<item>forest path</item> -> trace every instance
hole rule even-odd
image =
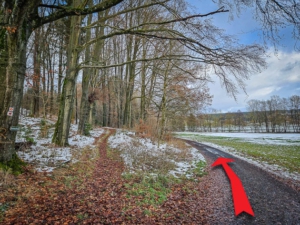
[[[222,197],[220,194],[223,191],[223,201],[214,207],[214,214],[211,223],[214,224],[281,224],[296,225],[300,224],[300,193],[280,181],[276,179],[267,172],[245,161],[212,147],[192,141],[185,141],[200,151],[205,157],[210,166],[217,158],[222,157],[234,159],[234,162],[229,164],[233,170],[241,180],[255,214],[255,218],[245,213],[243,213],[236,217],[234,215],[234,211],[229,180],[221,167],[211,168],[209,176],[217,176],[219,179],[213,179],[213,186],[218,187],[217,189],[221,189],[222,191],[218,190],[215,197],[218,199]]]
[[[23,224],[127,224],[159,224],[163,225],[168,224],[208,224],[207,220],[213,212],[210,206],[212,201],[210,193],[206,190],[212,190],[209,176],[205,176],[196,181],[189,181],[183,182],[169,186],[170,192],[166,201],[161,205],[154,206],[150,204],[140,205],[141,195],[128,195],[128,189],[132,192],[135,188],[136,183],[141,182],[140,178],[125,179],[121,174],[125,171],[124,164],[119,151],[110,149],[107,142],[110,135],[114,135],[115,129],[105,128],[105,132],[98,138],[96,138],[95,143],[97,147],[82,149],[82,155],[77,163],[65,165],[53,171],[53,173],[39,173],[29,170],[16,178],[15,185],[0,193],[0,210],[5,209],[4,213],[0,212],[0,224]]]
[[[122,199],[124,199],[126,192],[123,187],[123,183],[121,175],[124,169],[123,163],[118,155],[107,154],[107,143],[108,137],[114,133],[116,129],[107,129],[95,141],[98,148],[82,150],[82,155],[79,162],[56,170],[52,174],[44,173],[38,173],[30,171],[19,176],[15,187],[8,189],[0,199],[0,205],[6,205],[9,207],[4,216],[0,221],[0,224],[109,224],[122,223],[122,209],[124,205]]]

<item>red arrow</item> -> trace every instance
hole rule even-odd
[[[254,216],[254,213],[251,206],[244,189],[242,183],[239,178],[229,166],[227,163],[235,161],[232,159],[219,157],[212,165],[212,167],[220,165],[222,165],[229,179],[231,184],[233,200],[235,212],[235,216],[239,215],[240,213],[245,212],[253,216]]]

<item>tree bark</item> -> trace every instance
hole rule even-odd
[[[146,62],[143,62],[142,66],[141,75],[141,95],[140,112],[140,117],[144,122],[146,119],[146,70],[147,70],[146,66]],[[146,51],[147,49],[145,45],[145,39],[143,39],[143,51],[142,56],[144,60],[146,57]]]
[[[17,4],[13,1],[6,1],[0,5],[3,13],[0,22],[6,25],[0,28],[0,45],[4,48],[0,48],[0,79],[2,87],[1,86],[0,105],[0,127],[1,131],[0,144],[0,162],[6,162],[12,159],[12,157],[15,152],[15,147],[14,147],[16,135],[16,131],[10,131],[11,126],[17,126],[23,94],[23,89],[26,67],[26,48],[29,37],[32,32],[32,21],[29,21],[27,15],[32,12],[39,2],[38,0],[34,0],[26,4]],[[13,113],[9,115],[8,114],[9,109],[13,109]]]
[[[60,146],[64,146],[68,145],[68,137],[70,128],[72,111],[74,104],[75,92],[76,84],[76,80],[78,72],[76,66],[77,68],[77,64],[79,55],[79,50],[78,50],[81,22],[82,21],[81,16],[71,17],[70,38],[67,50],[67,71],[65,79],[64,79],[58,118],[55,128],[55,131],[52,140],[52,142]],[[75,4],[75,6],[79,4]]]
[[[78,129],[77,133],[83,135],[85,134],[85,127],[87,122],[89,110],[90,108],[90,104],[88,100],[89,90],[89,85],[91,74],[91,70],[93,70],[89,68],[85,68],[84,70],[83,68],[82,81],[82,91],[80,107],[79,118]],[[86,48],[85,53],[85,59],[87,62],[89,58],[90,60],[91,55],[90,46]],[[86,42],[90,41],[91,35],[91,29],[88,29],[86,33]],[[87,25],[90,25],[92,20],[92,15],[89,15],[88,18]]]
[[[131,112],[131,104],[132,96],[134,88],[135,74],[136,63],[135,62],[131,62],[133,63],[128,64],[127,71],[128,82],[126,90],[125,106],[124,109],[123,125],[126,125],[130,127],[132,123],[131,118],[132,120],[131,115],[130,110]],[[133,51],[132,55],[130,54],[131,52],[132,51],[128,52],[128,59],[133,60],[134,60],[138,57],[137,56],[139,44],[139,39],[135,38],[134,42],[133,43]],[[129,50],[131,50],[131,45],[132,41],[130,41],[128,47],[129,45]]]
[[[40,36],[40,32],[37,28],[34,33],[35,33],[34,50],[34,67],[33,86],[33,99],[31,113],[34,117],[38,117],[39,115],[39,110],[40,92],[39,88],[40,86],[40,77],[41,73],[40,66],[41,59],[40,54],[40,50],[39,46],[40,44],[39,40]]]

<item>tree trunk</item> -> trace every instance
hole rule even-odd
[[[62,69],[63,65],[63,39],[61,38],[59,53],[59,61],[58,68],[59,66],[58,71],[58,85],[57,90],[58,88],[57,97],[57,103],[59,103],[61,95],[61,87],[63,76],[63,67]]]
[[[15,145],[16,131],[10,131],[10,127],[18,125],[18,121],[23,94],[23,90],[26,67],[26,48],[29,37],[32,31],[31,25],[32,21],[28,21],[28,14],[33,12],[33,10],[39,4],[39,0],[35,0],[24,3],[17,3],[14,1],[9,1],[1,2],[2,15],[1,16],[0,22],[6,25],[0,27],[0,86],[1,84],[0,93],[0,162],[6,162],[12,159],[12,157],[15,152]]]
[[[135,74],[136,63],[134,62],[129,64],[128,63],[127,72],[128,82],[126,90],[125,106],[124,109],[123,125],[126,125],[131,126],[131,115],[130,111],[131,105],[132,96],[134,88]],[[136,38],[133,44],[134,44],[134,47],[132,56],[130,55],[131,51],[128,54],[128,61],[133,60],[135,60],[137,57],[138,50],[139,44],[139,40]],[[130,41],[129,46],[128,44],[129,50],[131,50],[131,45],[132,41]]]
[[[168,77],[169,69],[170,65],[170,61],[168,61],[168,63],[167,67],[165,71],[163,82],[163,88],[161,104],[161,109],[160,107],[161,113],[161,119],[160,126],[159,139],[162,140],[164,136],[165,131],[166,115],[166,111],[167,95]]]
[[[102,117],[103,119],[102,124],[105,128],[107,125],[107,98],[106,81],[106,71],[105,68],[102,76],[102,93],[103,97],[102,108],[103,111],[102,112],[103,117]]]
[[[146,68],[146,64],[144,61],[142,65],[141,76],[141,96],[140,113],[140,117],[144,122],[146,118]],[[143,59],[147,58],[146,57],[146,51],[147,49],[145,45],[145,39],[143,39]]]
[[[70,39],[68,44],[67,53],[67,71],[66,76],[63,83],[63,87],[59,111],[58,119],[55,127],[55,131],[53,137],[52,142],[60,146],[64,146],[68,145],[68,139],[70,127],[72,111],[74,104],[75,92],[76,84],[76,80],[78,72],[76,67],[78,60],[79,52],[78,48],[80,32],[81,20],[81,16],[71,17],[71,26]]]
[[[83,70],[82,79],[82,92],[80,105],[79,118],[78,128],[77,133],[83,135],[85,134],[85,128],[88,118],[90,107],[90,102],[88,101],[89,89],[89,84],[91,76],[92,69],[88,68],[87,68]],[[88,61],[91,57],[92,59],[91,55],[90,46],[88,46],[85,51],[85,60]],[[90,41],[91,37],[91,29],[86,30],[86,36],[85,40],[86,42]],[[90,25],[92,20],[92,15],[89,15],[88,18],[87,25]],[[91,4],[91,0],[89,3]]]
[[[96,110],[95,104],[96,105],[94,101],[92,104],[90,104],[89,116],[88,123],[92,125],[93,127],[94,123],[94,118]]]
[[[41,76],[40,63],[41,60],[40,55],[40,50],[39,46],[40,42],[39,43],[40,33],[38,28],[35,32],[34,52],[34,67],[33,86],[33,97],[31,113],[34,117],[38,117],[39,115],[39,110],[40,92],[39,88],[40,84],[40,74]]]

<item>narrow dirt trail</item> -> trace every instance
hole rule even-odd
[[[230,164],[230,166],[242,181],[244,187],[255,214],[255,218],[245,213],[243,213],[236,217],[234,215],[234,210],[231,196],[229,180],[221,167],[211,169],[209,177],[213,179],[213,185],[219,190],[215,193],[219,193],[216,201],[220,196],[220,190],[223,190],[223,199],[218,207],[218,209],[214,207],[214,213],[208,223],[215,224],[278,224],[296,225],[300,224],[300,193],[291,188],[275,178],[265,171],[255,166],[222,151],[193,141],[188,141],[186,142],[202,152],[210,165],[219,157],[233,158],[234,162]],[[214,180],[213,176],[217,176]]]
[[[120,199],[124,198],[125,193],[121,176],[124,169],[122,161],[117,158],[111,160],[107,154],[107,138],[114,133],[115,129],[106,129],[106,132],[101,135],[96,141],[99,149],[100,156],[93,167],[95,168],[91,175],[85,176],[84,172],[79,172],[76,170],[81,170],[85,171],[84,164],[79,168],[73,167],[64,172],[61,176],[57,175],[54,177],[41,173],[34,173],[24,174],[19,177],[18,184],[10,198],[14,195],[19,199],[5,199],[15,201],[14,206],[7,210],[4,219],[0,224],[122,224],[122,215],[120,215],[122,211],[123,203]],[[87,162],[86,166],[91,166],[88,162],[90,156],[88,151],[86,157]]]

